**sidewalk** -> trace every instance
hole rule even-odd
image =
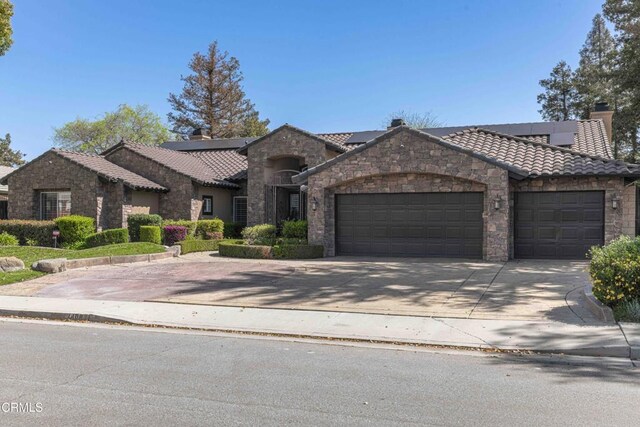
[[[356,340],[372,342],[386,342],[506,350],[527,350],[537,352],[595,356],[624,357],[639,357],[640,329],[629,324],[624,335],[619,325],[582,326],[546,321],[487,320],[473,319],[404,316],[316,311],[226,307],[146,302],[108,301],[2,296],[0,300],[0,315],[57,319],[124,322],[134,324],[210,330],[247,332],[294,336]]]

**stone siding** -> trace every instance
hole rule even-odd
[[[95,218],[97,226],[114,228],[123,225],[119,222],[111,216],[111,210],[117,210],[122,204],[122,198],[107,196],[107,194],[117,193],[116,189],[122,183],[111,183],[101,179],[93,172],[55,154],[51,151],[35,161],[31,162],[22,168],[8,179],[10,200],[8,208],[9,219],[40,219],[40,193],[44,191],[71,191],[71,213]]]
[[[292,157],[303,158],[306,165],[312,167],[322,163],[331,157],[331,153],[322,142],[289,128],[284,128],[256,144],[249,147],[247,151],[248,169],[248,224],[253,225],[265,222],[265,171],[268,160],[286,157]]]
[[[189,177],[183,175],[126,148],[122,148],[106,155],[108,160],[122,167],[147,178],[169,189],[168,193],[160,193],[160,197],[158,209],[161,216],[167,219],[182,219],[197,220],[200,212],[198,207],[202,204],[197,199],[197,190]]]
[[[635,183],[626,186],[623,192],[623,197],[621,202],[623,211],[623,226],[622,233],[629,236],[636,236],[636,204],[637,188]]]
[[[483,259],[495,261],[504,261],[508,259],[509,215],[507,200],[509,187],[507,171],[468,154],[441,145],[424,136],[408,131],[401,131],[392,135],[363,151],[355,154],[309,177],[308,213],[310,242],[314,244],[324,244],[327,256],[335,256],[335,194],[351,193],[426,192],[479,191],[484,192],[483,233]],[[504,201],[501,209],[494,209],[496,199]],[[314,211],[314,199],[317,206]]]
[[[605,243],[607,243],[623,234],[623,219],[625,210],[629,208],[622,201],[625,189],[624,178],[618,177],[605,177],[586,176],[582,177],[550,177],[524,180],[511,182],[511,190],[515,192],[536,191],[605,191],[605,204],[604,208],[605,214],[604,235]],[[618,208],[614,210],[613,205],[613,199],[618,199]],[[510,194],[510,206],[513,207],[513,194]],[[513,247],[513,235],[510,238],[510,246]]]

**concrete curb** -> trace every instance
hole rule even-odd
[[[590,280],[588,280],[583,289],[583,294],[584,294],[588,309],[600,320],[607,323],[616,323],[615,319],[614,314],[611,308],[605,305],[598,300],[593,294],[592,288],[592,284]]]
[[[640,323],[620,322],[619,321],[619,325],[630,347],[630,356],[631,360],[640,360]]]
[[[55,273],[72,269],[76,269],[96,266],[133,263],[142,262],[148,262],[176,257],[180,255],[179,245],[177,250],[175,247],[168,248],[166,252],[149,254],[132,255],[110,256],[79,259],[71,259],[61,258],[53,260],[40,260],[32,264],[32,269],[49,273]],[[50,267],[51,262],[56,260],[56,267],[53,271]]]
[[[489,320],[400,316],[373,314],[270,309],[120,301],[59,299],[53,298],[1,296],[0,301],[0,315],[32,318],[113,323],[226,332],[233,332],[290,337],[340,340],[477,349],[496,351],[529,351],[539,353],[626,358],[630,357],[630,345],[619,325],[587,326],[568,325],[557,322]]]

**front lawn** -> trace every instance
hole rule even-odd
[[[33,262],[44,259],[57,258],[77,259],[107,256],[130,255],[160,253],[166,250],[163,246],[144,242],[135,242],[109,245],[81,250],[58,249],[41,247],[15,246],[0,247],[0,257],[14,256],[20,258],[25,264],[26,269],[21,271],[6,273],[0,273],[0,286],[8,284],[32,279],[46,274],[29,269]]]

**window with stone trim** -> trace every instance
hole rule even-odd
[[[51,220],[59,217],[71,215],[71,192],[67,191],[60,191],[56,192],[40,192],[40,220]]]

